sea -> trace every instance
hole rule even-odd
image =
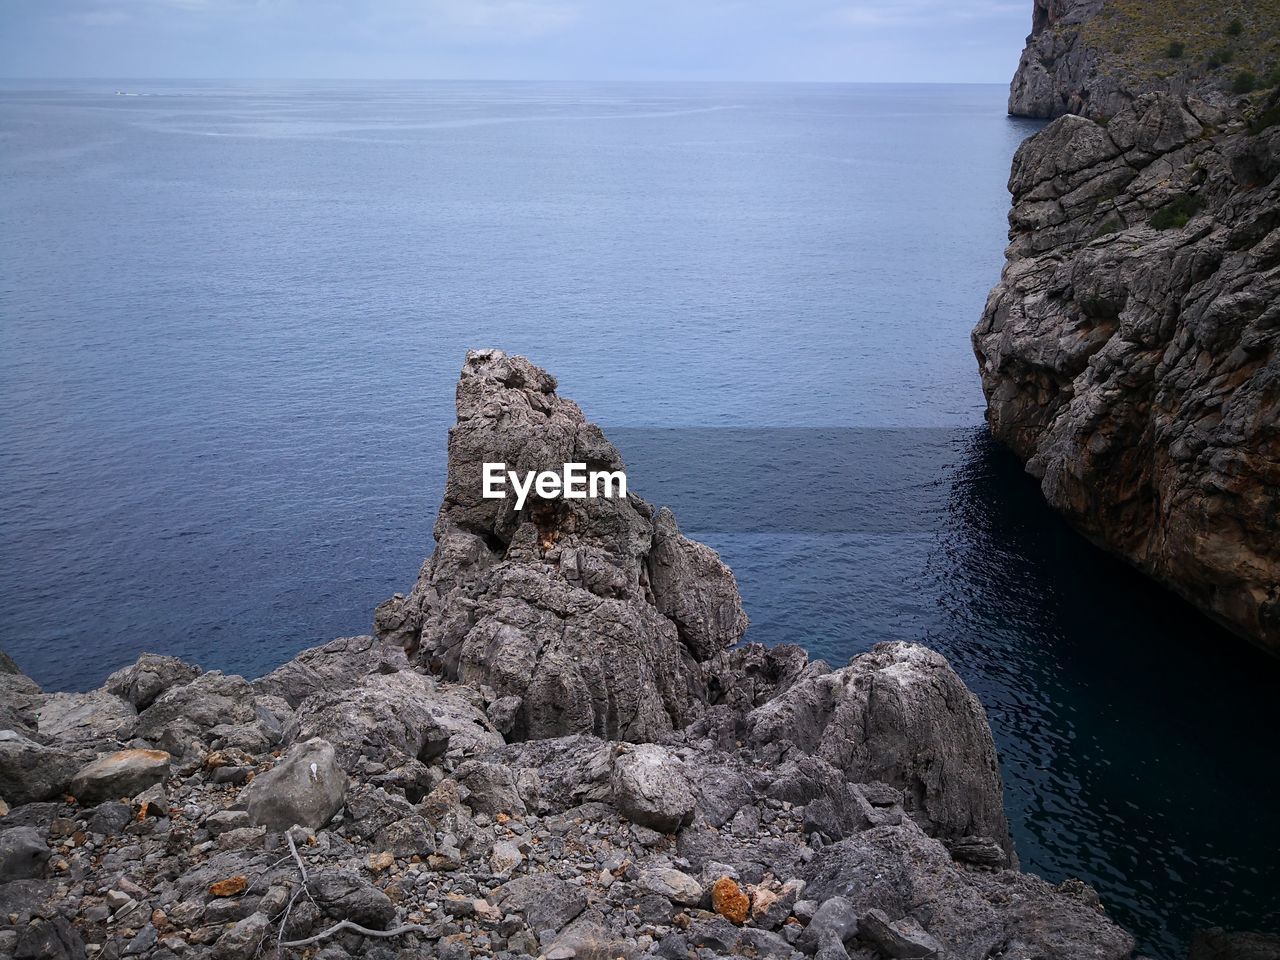
[[[315,643],[369,631],[374,605],[416,579],[442,492],[455,381],[468,348],[499,347],[544,365],[622,451],[632,492],[673,508],[686,533],[717,548],[737,575],[755,642],[799,644],[837,666],[882,640],[917,640],[941,650],[984,703],[1000,752],[1008,813],[1023,867],[1053,882],[1082,877],[1155,960],[1180,959],[1197,928],[1280,929],[1279,665],[1078,536],[1043,504],[1035,481],[989,437],[969,334],[1003,265],[1010,158],[1039,123],[1006,117],[1003,86],[789,84],[112,81],[0,81],[0,645],[47,690],[87,690],[145,650],[255,677]]]

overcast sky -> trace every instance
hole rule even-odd
[[[9,77],[607,79],[658,79],[1008,82],[1031,22],[1032,0],[0,0],[0,74]]]

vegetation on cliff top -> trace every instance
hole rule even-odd
[[[1082,25],[1082,38],[1096,50],[1105,68],[1147,81],[1185,76],[1190,78],[1209,77],[1222,80],[1224,88],[1243,87],[1240,77],[1252,74],[1258,87],[1280,84],[1280,0],[1230,0],[1212,4],[1199,0],[1109,0],[1099,14]]]

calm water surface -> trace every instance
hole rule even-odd
[[[367,630],[375,603],[415,578],[441,492],[453,383],[467,347],[489,345],[527,354],[559,375],[563,391],[616,433],[639,493],[674,506],[689,531],[718,547],[738,574],[756,641],[794,641],[837,663],[883,639],[920,639],[944,651],[987,706],[1002,755],[1009,811],[1024,867],[1053,880],[1083,876],[1154,957],[1179,957],[1196,926],[1280,927],[1274,733],[1280,726],[1280,669],[1078,539],[1042,506],[1033,483],[987,439],[968,333],[1002,264],[1009,157],[1035,125],[1004,117],[1002,87],[373,84],[168,84],[116,81],[0,85],[0,642],[47,689],[85,689],[147,649],[254,676],[318,641]],[[703,443],[702,466],[734,465],[745,441],[783,461],[798,450],[858,448],[811,510],[772,511],[766,483],[691,483],[679,468],[692,437]],[[836,439],[792,436],[795,428],[831,428]]]

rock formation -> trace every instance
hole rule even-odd
[[[746,626],[733,579],[713,552],[680,536],[673,517],[636,499],[579,509],[532,503],[527,517],[469,497],[467,461],[496,451],[524,465],[572,455],[615,466],[618,454],[527,360],[472,353],[464,370],[437,547],[414,591],[378,609],[380,637],[344,638],[314,649],[253,682],[147,655],[89,695],[44,694],[31,682],[4,681],[20,693],[1,736],[0,873],[0,954],[21,957],[405,958],[772,957],[780,960],[1027,956],[1113,960],[1129,957],[1134,941],[1107,919],[1091,889],[1073,881],[1056,887],[1014,870],[993,745],[981,706],[940,656],[910,643],[882,644],[836,671],[795,648],[727,647]]]
[[[407,597],[395,596],[377,609],[375,632],[408,645],[418,661],[438,669],[446,677],[492,688],[500,698],[510,697],[511,738],[545,737],[585,730],[612,739],[651,740],[688,723],[697,713],[697,664],[737,641],[747,626],[733,576],[712,551],[683,537],[669,511],[657,512],[639,497],[543,500],[535,497],[518,513],[512,499],[483,499],[481,473],[484,462],[503,463],[512,471],[559,469],[566,462],[586,463],[589,469],[622,470],[622,457],[574,403],[555,394],[556,379],[523,359],[492,350],[469,353],[457,390],[457,425],[450,431],[447,484],[435,529],[437,548]],[[602,645],[614,655],[601,656]]]
[[[1105,121],[1143,94],[1160,91],[1182,98],[1192,96],[1224,104],[1232,97],[1278,81],[1273,40],[1280,32],[1280,8],[1271,2],[1241,5],[1152,3],[1148,0],[1033,0],[1033,25],[1010,88],[1009,114],[1049,119],[1071,113]]]
[[[1112,100],[1118,92],[1111,86],[1104,90],[1096,90],[1097,54],[1081,36],[1080,26],[1100,11],[1105,0],[1033,0],[1033,25],[1011,86],[1008,109],[1010,114],[1032,117],[1049,118],[1068,113],[1080,113],[1086,105]]]
[[[751,739],[761,746],[787,739],[842,771],[847,780],[858,783],[885,782],[902,791],[904,807],[932,836],[956,840],[974,836],[993,839],[1011,860],[1015,854],[1003,811],[1002,786],[997,757],[983,708],[940,654],[914,644],[881,644],[840,670],[803,680],[747,716]]]
[[[1016,154],[1009,183],[1014,201],[1006,266],[973,335],[993,433],[1025,461],[1049,500],[1090,539],[1121,555],[1244,636],[1280,654],[1280,350],[1280,127],[1276,93],[1247,119],[1191,98],[1149,92],[1123,107],[1106,124],[1065,115],[1023,144]]]

